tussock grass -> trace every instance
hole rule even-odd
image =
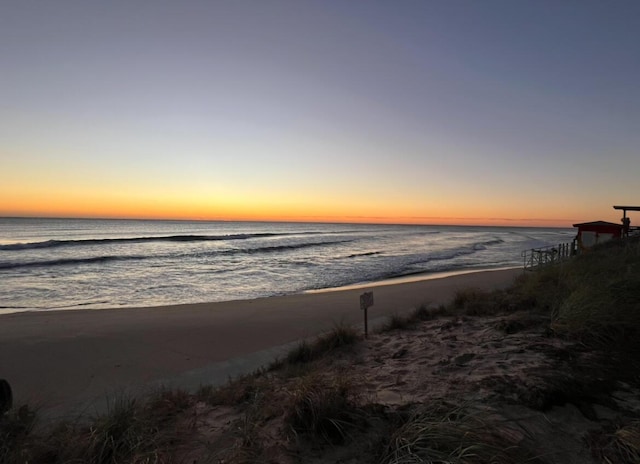
[[[354,328],[343,323],[340,323],[335,325],[331,331],[312,342],[303,341],[286,356],[284,360],[284,364],[298,364],[311,362],[336,350],[345,347],[355,344],[361,338]]]
[[[132,398],[118,397],[111,406],[109,412],[97,418],[81,436],[84,440],[84,446],[76,441],[80,452],[77,458],[93,464],[103,464],[119,462],[170,462],[169,457],[162,454],[177,441],[176,431],[166,425],[176,420],[176,413],[184,408],[182,393],[166,393],[156,395],[150,403],[142,404]]]
[[[407,316],[403,316],[398,314],[394,314],[388,317],[386,323],[380,328],[379,332],[387,332],[395,330],[406,330],[415,328],[417,321],[412,318],[411,319],[411,315]]]
[[[216,458],[210,462],[220,463],[255,464],[253,463],[271,462],[265,458],[264,454],[265,449],[263,439],[260,434],[262,425],[260,418],[260,408],[259,404],[254,404],[253,407],[248,408],[240,419],[234,422],[232,427],[233,435],[228,437],[226,441],[231,445],[227,448],[217,449],[212,449],[211,457]]]
[[[86,452],[90,462],[100,463],[115,462],[122,462],[126,459],[138,458],[157,460],[157,431],[156,424],[146,423],[142,416],[142,412],[134,399],[122,397],[116,400],[109,413],[98,418],[94,424],[90,427],[88,445]]]
[[[178,430],[177,423],[179,417],[192,403],[189,395],[180,391],[164,391],[156,394],[143,403],[138,403],[135,399],[122,396],[114,400],[107,413],[98,416],[87,422],[59,422],[36,435],[32,435],[34,413],[23,407],[2,418],[0,454],[0,462],[9,464],[18,463],[75,463],[98,464],[129,463],[172,463],[171,455],[184,431]]]
[[[11,409],[5,414],[0,414],[0,463],[5,463],[9,464],[16,463],[27,462],[29,457],[28,450],[30,446],[30,434],[36,422],[37,413],[24,404],[18,408]]]
[[[597,247],[569,261],[534,272],[517,282],[512,292],[535,301],[536,307],[549,311],[553,320],[552,328],[558,332],[580,337],[586,344],[638,352],[640,348],[640,341],[638,337],[640,333],[640,238],[618,241],[612,241]]]
[[[565,276],[567,272],[567,268],[571,266],[571,262],[567,261],[554,266],[549,266],[538,269],[533,272],[524,274],[517,278],[514,285],[509,291],[510,294],[520,298],[521,300],[526,301],[529,308],[547,312],[553,311],[564,299],[569,294],[569,290]]]
[[[310,362],[319,357],[322,353],[315,350],[310,343],[305,340],[301,342],[300,341],[299,345],[289,352],[285,358],[285,364],[299,364],[306,363]]]
[[[500,314],[506,312],[515,310],[518,306],[512,299],[507,292],[501,291],[485,291],[473,288],[468,288],[457,291],[451,305],[451,312],[471,316],[486,316]]]
[[[268,379],[264,377],[262,372],[255,372],[255,373],[244,375],[231,380],[225,384],[217,387],[209,385],[202,386],[196,391],[195,396],[196,399],[212,406],[225,405],[230,406],[239,405],[252,402],[260,393],[268,387]]]
[[[178,389],[163,389],[152,395],[144,404],[145,415],[151,420],[156,420],[159,422],[165,421],[188,410],[194,403],[194,397],[184,390]]]
[[[364,411],[358,406],[359,396],[354,380],[344,376],[328,379],[314,372],[300,379],[289,393],[290,400],[285,417],[286,422],[296,434],[301,434],[333,444],[343,444],[349,437],[349,432],[364,422]]]
[[[388,317],[387,321],[377,331],[381,333],[396,330],[410,330],[416,328],[419,322],[431,320],[439,316],[449,314],[446,306],[442,305],[438,307],[431,307],[426,304],[422,304],[407,315],[394,314]]]
[[[619,455],[625,460],[624,463],[640,463],[640,420],[635,420],[630,424],[619,429],[615,433],[615,439],[614,443]]]
[[[605,464],[636,464],[640,462],[640,420],[636,419],[631,421],[625,425],[620,425],[615,429],[609,432],[601,431],[597,432],[593,431],[589,433],[587,440],[591,449],[592,454]]]
[[[440,464],[506,464],[530,462],[536,462],[530,453],[520,448],[514,443],[509,430],[491,420],[489,413],[472,409],[469,404],[455,405],[445,402],[434,402],[423,405],[404,423],[393,432],[380,460],[381,464],[435,463]]]
[[[445,305],[441,305],[437,307],[433,307],[427,304],[422,304],[414,310],[410,317],[412,320],[419,321],[425,321],[432,320],[439,316],[446,315],[447,313],[447,309]]]

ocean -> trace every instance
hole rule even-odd
[[[500,227],[428,226],[297,223],[168,221],[18,218],[0,218],[0,313],[37,310],[155,306],[172,304],[223,301],[292,294],[410,276],[523,266],[521,252],[526,249],[569,242],[576,233],[572,229]]]

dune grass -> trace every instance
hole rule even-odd
[[[612,241],[597,247],[567,262],[532,273],[518,282],[511,292],[534,301],[537,308],[548,311],[552,318],[552,328],[558,332],[581,337],[587,342],[610,348],[621,348],[634,351],[640,349],[640,341],[637,337],[640,333],[640,238],[631,238],[623,241]]]
[[[416,328],[420,322],[431,320],[439,316],[448,314],[448,310],[446,306],[442,305],[434,308],[426,303],[419,306],[407,315],[395,314],[388,317],[386,322],[376,331],[380,333],[396,330],[408,330]]]
[[[171,449],[179,442],[183,432],[176,427],[178,417],[192,405],[192,397],[184,392],[177,390],[157,392],[141,402],[123,395],[114,400],[106,413],[82,422],[61,421],[49,426],[34,436],[32,432],[36,414],[24,407],[14,410],[0,419],[0,462],[8,464],[29,463],[65,463],[110,464],[124,462],[150,462],[156,463],[171,462]]]
[[[634,419],[625,424],[618,424],[614,429],[603,431],[593,431],[588,434],[587,439],[593,455],[597,457],[601,462],[608,464],[636,464],[640,462],[640,420]]]
[[[533,455],[520,447],[510,438],[513,434],[509,429],[492,421],[489,412],[474,409],[470,403],[451,403],[443,401],[434,402],[423,405],[393,432],[380,460],[380,464],[408,464],[417,463],[452,464],[505,464],[537,462]]]
[[[298,346],[288,353],[284,360],[284,364],[301,364],[310,362],[320,358],[338,349],[351,346],[361,339],[356,329],[343,323],[337,323],[331,331],[319,337],[312,342],[302,341]]]
[[[640,462],[640,420],[635,420],[628,425],[622,427],[617,430],[614,435],[613,445],[616,450],[618,455],[628,463],[636,463]]]
[[[37,415],[35,411],[31,409],[26,405],[21,406],[10,410],[8,413],[0,415],[0,463],[12,463],[25,462],[28,458],[28,450],[30,447],[31,437],[31,433],[36,422]]]
[[[267,371],[259,370],[258,371],[231,379],[226,383],[220,386],[206,385],[202,385],[196,392],[194,396],[197,401],[201,401],[212,406],[224,405],[231,406],[235,406],[250,403],[263,391],[268,388],[269,378],[265,376]]]
[[[322,440],[332,444],[342,444],[348,439],[350,430],[356,427],[364,421],[365,414],[359,406],[359,390],[355,381],[348,376],[341,376],[334,378],[327,378],[317,373],[313,373],[299,379],[289,393],[290,401],[288,405],[285,420],[296,434],[302,434],[317,440]]]
[[[380,327],[379,332],[387,332],[395,330],[407,330],[415,328],[417,322],[410,316],[405,316],[398,314],[392,314],[394,315],[388,316],[387,321]]]

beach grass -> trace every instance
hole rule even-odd
[[[595,456],[604,463],[634,464],[640,462],[640,420],[634,419],[626,423],[614,425],[603,430],[590,432],[586,438]]]
[[[167,457],[170,449],[178,443],[185,432],[176,427],[177,419],[192,403],[192,396],[180,390],[167,390],[153,394],[141,401],[122,395],[113,400],[106,413],[90,418],[74,421],[63,420],[43,427],[39,434],[32,434],[36,414],[23,406],[2,419],[1,426],[2,447],[0,453],[0,463],[55,463],[80,462],[90,464],[109,464],[123,462],[172,462]]]
[[[520,280],[512,292],[535,301],[535,306],[539,309],[548,311],[552,319],[551,327],[559,333],[581,338],[585,343],[594,344],[616,351],[625,350],[635,351],[640,349],[640,249],[640,238],[632,238],[622,241],[612,241],[601,245],[569,261],[531,274],[527,279]]]
[[[297,380],[289,393],[289,402],[284,420],[297,435],[305,435],[314,439],[323,440],[332,444],[342,444],[348,439],[350,431],[364,420],[365,415],[359,406],[359,390],[354,379],[347,375],[343,375],[333,378],[326,377],[316,371]]]
[[[458,402],[436,401],[420,405],[415,412],[392,433],[380,460],[380,464],[407,464],[416,463],[461,464],[490,463],[495,464],[532,463],[537,462],[534,454],[519,446],[511,431],[502,423],[496,423],[489,411],[476,409],[472,403],[463,400]]]
[[[421,322],[427,321],[446,314],[450,314],[449,310],[444,304],[436,307],[424,303],[413,309],[409,314],[404,315],[396,313],[388,317],[385,323],[382,324],[377,330],[377,332],[382,333],[397,330],[409,330],[416,327]]]
[[[31,433],[36,423],[37,413],[27,405],[22,405],[9,410],[6,414],[0,415],[0,463],[16,463],[22,461],[28,454],[31,444],[32,437]]]
[[[288,353],[284,359],[284,363],[289,365],[302,364],[316,360],[333,352],[336,350],[351,346],[359,340],[360,336],[354,327],[347,325],[343,321],[335,324],[332,330],[310,342],[306,341],[302,341],[299,345]],[[277,363],[274,367],[279,367]]]

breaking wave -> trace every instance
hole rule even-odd
[[[313,235],[320,234],[320,232],[305,232],[301,233],[289,233],[285,234],[271,233],[242,234],[220,235],[183,235],[161,236],[136,237],[120,238],[96,239],[64,240],[51,240],[39,242],[20,243],[0,245],[0,250],[23,250],[77,246],[98,245],[105,245],[117,243],[170,242],[195,242],[218,241],[247,240],[245,239],[272,237],[280,236]]]
[[[329,246],[349,242],[349,240],[344,240],[340,241],[333,241],[295,244],[291,245],[268,246],[253,248],[242,248],[202,253],[141,256],[143,255],[119,255],[97,256],[82,258],[67,258],[51,260],[44,260],[21,262],[0,262],[0,270],[23,268],[42,267],[50,267],[89,264],[101,264],[118,261],[135,261],[157,259],[162,259],[176,257],[184,258],[193,257],[201,257],[221,255],[252,254],[283,252],[307,248],[313,248]]]

